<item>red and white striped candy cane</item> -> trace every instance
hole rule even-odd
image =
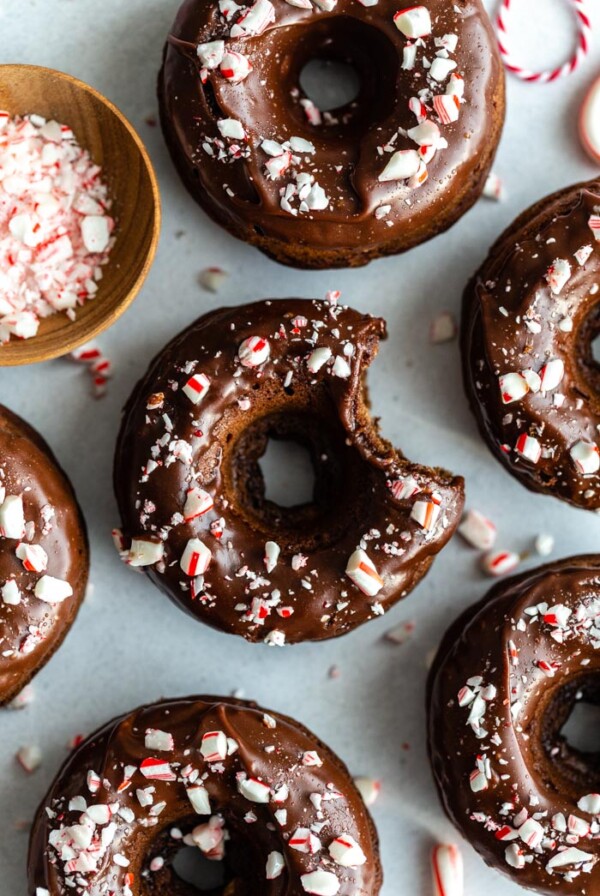
[[[433,848],[431,859],[432,863],[434,896],[463,896],[463,867],[462,856],[457,846],[440,844]]]
[[[576,50],[570,59],[561,66],[550,71],[534,72],[520,65],[514,58],[508,46],[509,32],[509,13],[513,0],[501,0],[501,4],[496,21],[499,48],[505,67],[513,74],[523,80],[534,83],[548,83],[570,74],[578,67],[588,53],[590,48],[592,27],[590,19],[587,13],[587,0],[567,0],[573,7],[577,20],[579,34]]]

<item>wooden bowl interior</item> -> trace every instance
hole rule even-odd
[[[155,176],[141,141],[123,116],[97,92],[68,75],[35,66],[0,65],[0,108],[15,116],[36,113],[71,127],[80,145],[88,150],[93,160],[102,167],[102,176],[108,186],[112,202],[111,213],[116,222],[116,241],[108,262],[103,268],[103,276],[96,297],[77,310],[74,322],[60,312],[41,322],[38,334],[30,340],[13,340],[0,347],[0,366],[29,363],[62,355],[92,338],[112,324],[134,298],[144,279],[154,256],[160,224],[160,202]]]

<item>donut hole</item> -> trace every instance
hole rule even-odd
[[[315,483],[315,469],[307,447],[294,441],[270,438],[264,454],[259,462],[261,472],[265,485],[265,499],[281,507],[286,508],[308,504],[312,501]]]
[[[195,846],[185,846],[175,854],[172,865],[174,873],[181,881],[191,886],[192,892],[211,893],[222,893],[226,883],[226,869],[223,862],[210,860]]]
[[[306,97],[312,101],[320,111],[324,112],[343,107],[353,102],[360,93],[361,85],[360,75],[354,66],[344,61],[329,59],[315,59],[309,61],[302,70],[299,77],[300,85]]]
[[[540,762],[540,766],[550,785],[559,792],[568,787],[579,789],[581,793],[600,789],[600,690],[600,675],[590,675],[576,678],[558,687],[549,695],[542,713],[538,737],[545,761]],[[582,725],[582,721],[592,713],[596,723],[593,733]]]

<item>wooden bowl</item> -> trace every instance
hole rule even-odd
[[[143,143],[133,127],[115,106],[93,88],[67,74],[38,66],[6,64],[0,66],[0,108],[12,115],[38,114],[71,127],[80,145],[88,150],[93,160],[100,166],[112,200],[111,214],[115,219],[115,244],[105,265],[96,296],[77,309],[75,322],[68,319],[64,313],[57,313],[42,321],[35,337],[23,340],[13,338],[0,347],[0,366],[27,364],[61,356],[93,338],[113,324],[132,302],[142,285],[154,258],[160,230],[160,197],[155,173]]]

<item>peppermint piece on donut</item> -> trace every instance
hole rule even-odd
[[[496,526],[479,511],[471,509],[464,516],[458,528],[458,532],[470,545],[479,550],[484,551],[489,551],[493,547],[496,540],[497,531]]]
[[[442,124],[449,124],[458,120],[460,113],[460,101],[457,96],[448,94],[434,96],[433,103],[434,109],[440,119]]]
[[[451,72],[457,67],[456,61],[451,59],[438,56],[436,56],[431,65],[429,72],[431,78],[440,83],[446,81]]]
[[[565,259],[556,259],[546,273],[546,279],[550,287],[551,291],[554,295],[559,295],[569,280],[571,276],[572,271],[570,263]]]
[[[268,340],[260,336],[252,336],[245,339],[240,345],[238,349],[238,358],[243,366],[249,368],[254,368],[258,367],[267,361],[270,355],[270,346]]]
[[[596,863],[596,857],[575,847],[567,847],[566,849],[556,852],[550,859],[546,865],[546,869],[551,873],[556,868],[563,868],[569,866],[578,866],[589,863],[592,865]]]
[[[302,762],[303,766],[308,767],[322,767],[323,762],[319,755],[316,751],[305,751],[302,756]]]
[[[8,605],[15,606],[19,605],[21,601],[21,593],[16,581],[13,578],[4,584],[0,590],[1,597],[3,602]]]
[[[270,787],[263,782],[255,778],[243,778],[238,781],[238,790],[245,798],[252,802],[260,804],[265,804],[269,802],[270,796]]]
[[[276,542],[268,541],[265,545],[264,563],[267,573],[271,573],[277,565],[280,553],[280,547]]]
[[[5,497],[4,501],[0,506],[0,536],[12,539],[19,539],[23,538],[25,531],[25,522],[23,501],[21,496],[10,495]]]
[[[381,182],[386,182],[409,179],[419,171],[421,160],[416,150],[401,150],[394,153],[381,174],[378,179]]]
[[[227,51],[224,55],[219,67],[220,73],[224,78],[232,83],[236,84],[241,82],[249,75],[252,70],[252,65],[247,57],[240,53],[232,51]]]
[[[212,496],[205,490],[197,486],[194,486],[187,491],[185,504],[183,510],[184,521],[188,523],[199,516],[203,515],[213,509],[214,503]]]
[[[395,24],[399,31],[407,37],[411,39],[420,38],[430,35],[432,31],[431,17],[428,9],[424,6],[415,6],[403,9],[395,13],[393,18]]]
[[[577,805],[580,810],[592,815],[596,815],[600,814],[600,794],[592,793],[580,798]]]
[[[270,179],[274,180],[278,179],[284,175],[290,166],[292,161],[292,155],[290,151],[285,151],[281,154],[271,158],[266,162],[265,167],[267,173]]]
[[[515,570],[518,566],[521,559],[519,555],[513,552],[507,551],[499,551],[485,556],[482,561],[482,568],[487,574],[495,577],[507,574]]]
[[[346,569],[346,574],[363,593],[371,597],[375,596],[380,592],[384,585],[384,581],[379,575],[375,566],[365,551],[359,548],[350,557]]]
[[[510,372],[500,376],[499,383],[502,401],[505,405],[521,399],[529,392],[529,385],[524,375],[518,372]]]
[[[166,752],[174,750],[174,743],[173,736],[169,733],[158,729],[148,728],[145,733],[145,745],[146,749]]]
[[[397,500],[408,500],[421,491],[421,487],[414,477],[410,476],[403,478],[399,478],[389,483],[388,484],[393,496]]]
[[[40,545],[21,543],[17,546],[16,553],[17,558],[21,560],[24,568],[28,571],[33,572],[42,572],[46,570],[48,565],[48,556],[46,552]]]
[[[328,850],[335,863],[343,867],[352,868],[359,867],[365,864],[367,860],[363,851],[354,838],[348,834],[341,834],[329,845]]]
[[[578,471],[584,475],[590,475],[596,473],[600,468],[600,452],[596,444],[580,440],[570,449],[570,454]]]
[[[192,578],[205,573],[211,563],[212,554],[209,548],[198,538],[191,538],[187,543],[180,561],[180,566],[183,572],[188,576]]]
[[[541,445],[538,439],[527,434],[524,433],[519,436],[515,445],[515,451],[522,457],[530,461],[531,463],[536,464],[539,462],[541,455]]]
[[[583,267],[587,262],[593,253],[594,249],[591,245],[584,245],[578,250],[574,254],[574,256],[580,266]]]
[[[528,818],[518,829],[518,832],[520,839],[533,849],[537,848],[541,843],[544,837],[544,828],[539,822],[532,818]]]
[[[522,849],[516,844],[510,844],[505,851],[505,859],[508,865],[516,869],[521,869],[525,867],[525,857]]]
[[[155,758],[145,758],[140,765],[140,770],[143,776],[149,780],[170,781],[174,781],[178,778],[173,771],[170,764],[161,759]]]
[[[427,120],[408,130],[407,134],[409,138],[422,147],[437,147],[440,141],[441,136],[439,126],[431,120]]]
[[[197,46],[197,54],[201,65],[205,68],[211,70],[219,67],[223,59],[225,51],[225,42],[222,40],[209,41],[211,42],[202,43]]]
[[[227,119],[221,119],[217,121],[217,126],[222,136],[228,139],[239,140],[244,140],[246,136],[244,128],[241,122],[236,119],[229,118]]]
[[[335,359],[331,371],[333,375],[343,379],[348,379],[351,375],[351,368],[347,361],[342,356],[338,355]]]
[[[462,855],[457,845],[437,845],[433,848],[431,857],[432,865],[434,896],[463,896],[463,881],[464,877]]]
[[[227,735],[221,730],[208,732],[203,735],[200,750],[202,755],[207,762],[212,763],[222,761],[226,759],[228,755]]]
[[[335,8],[337,4],[337,0],[313,0],[314,4],[323,11],[328,12],[332,12]]]
[[[258,36],[264,32],[270,24],[275,21],[275,9],[270,0],[255,0],[254,4],[242,13],[235,24],[231,27],[230,36],[233,38],[241,37]]]
[[[301,853],[313,855],[319,852],[322,847],[320,840],[307,828],[302,827],[296,830],[288,842],[288,845],[293,849]]]
[[[210,380],[204,373],[194,375],[187,381],[182,390],[193,404],[197,404],[205,397],[210,385]]]
[[[164,553],[164,546],[162,542],[151,538],[140,538],[132,539],[131,546],[126,559],[128,565],[134,567],[141,567],[153,565],[162,560]]]
[[[100,777],[97,773],[90,769],[87,774],[86,781],[90,793],[95,794],[98,792],[101,786],[101,781]]]
[[[307,367],[311,373],[316,373],[332,358],[332,350],[328,347],[321,347],[313,350],[307,359]]]
[[[55,604],[60,603],[69,598],[73,595],[73,590],[71,586],[68,582],[48,575],[43,575],[38,581],[35,586],[34,593],[37,598],[49,604]]]
[[[266,880],[273,880],[279,878],[285,868],[285,860],[282,854],[277,851],[272,851],[268,856],[266,866]]]
[[[420,500],[415,502],[411,511],[410,518],[417,522],[424,530],[431,531],[436,527],[441,510],[439,504],[432,500]]]
[[[195,812],[199,815],[210,815],[211,811],[209,795],[205,787],[200,785],[189,787],[186,791],[188,798]]]
[[[592,214],[588,221],[589,227],[593,234],[596,241],[600,241],[600,214]]]
[[[301,881],[304,891],[315,896],[337,896],[340,889],[340,882],[336,875],[330,872],[320,869],[314,871],[301,876]]]
[[[559,386],[563,379],[565,370],[564,363],[561,359],[552,359],[547,362],[540,371],[541,385],[541,390],[545,392],[554,390]]]

